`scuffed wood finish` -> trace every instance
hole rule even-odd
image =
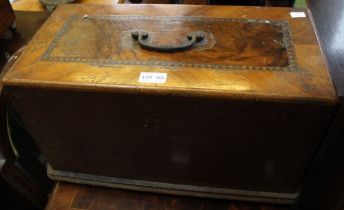
[[[338,101],[311,22],[310,14],[306,11],[307,18],[292,19],[289,13],[293,9],[207,6],[151,5],[125,5],[109,6],[63,5],[58,8],[36,35],[16,64],[6,75],[3,81],[12,101],[53,169],[49,174],[56,179],[149,191],[258,201],[267,200],[277,202],[290,203],[295,199],[306,172],[320,145],[337,109]],[[207,48],[194,48],[185,52],[168,53],[146,52],[130,38],[130,30],[143,30],[157,32],[162,28],[166,36],[155,36],[153,42],[169,43],[190,30],[203,30],[214,35],[215,45]],[[139,74],[144,71],[168,73],[167,81],[163,84],[138,83]],[[170,28],[162,24],[148,24],[141,19],[162,21],[172,17]],[[281,21],[288,21],[286,30],[274,24]],[[133,15],[137,18],[131,22],[116,22],[115,19],[127,20]],[[205,24],[195,25],[200,17]],[[224,25],[216,24],[224,20],[230,21]],[[231,68],[223,68],[223,64],[228,64]],[[176,62],[169,66],[166,62]]]
[[[8,0],[0,0],[0,35],[14,22],[15,18],[15,16],[11,6]]]
[[[215,19],[195,17],[174,17],[106,16],[101,17],[90,15],[86,17],[81,16],[68,19],[58,35],[43,56],[42,61],[52,61],[86,63],[102,66],[130,65],[135,66],[149,65],[153,67],[168,68],[189,67],[201,70],[205,68],[212,68],[216,70],[253,70],[272,70],[297,71],[293,49],[291,45],[288,24],[282,21],[273,21],[269,24],[262,22],[251,20],[221,19]],[[156,45],[182,45],[187,39],[187,34],[199,32],[204,32],[204,39],[188,50],[182,52],[168,53],[154,52],[142,49],[131,36],[131,32],[137,30],[140,34],[142,30],[148,33],[150,38],[149,43]],[[80,34],[91,32],[88,36],[80,36]]]
[[[13,71],[9,72],[5,78],[5,84],[28,85],[37,85],[45,83],[49,86],[59,86],[85,88],[93,88],[106,91],[114,88],[126,92],[161,92],[180,95],[191,95],[195,94],[236,98],[258,98],[268,100],[299,100],[320,101],[328,103],[336,103],[336,96],[314,32],[307,12],[308,18],[292,19],[289,14],[292,9],[272,8],[262,8],[258,9],[246,7],[239,8],[214,6],[210,7],[202,6],[142,5],[118,5],[114,7],[107,6],[63,5],[49,19],[45,26],[51,26],[42,28],[36,36],[34,42],[29,45]],[[236,69],[228,71],[205,68],[179,68],[176,72],[160,67],[122,65],[103,68],[98,65],[90,65],[80,62],[49,62],[41,60],[57,33],[72,14],[85,14],[100,15],[108,14],[121,15],[174,16],[200,16],[257,19],[281,19],[289,21],[298,65],[299,72],[281,71],[257,71]],[[138,75],[143,71],[167,72],[168,76],[167,83],[162,85],[142,84],[138,83]],[[107,48],[100,49],[93,43],[88,44],[94,46],[95,51],[107,50]],[[223,52],[214,52],[208,56],[220,56]],[[74,56],[66,54],[66,58]],[[245,40],[239,38],[238,42]],[[243,50],[248,48],[243,45]],[[165,54],[166,58],[171,55]],[[237,36],[241,37],[238,31]],[[114,50],[109,48],[110,52]]]
[[[294,198],[307,168],[318,147],[331,120],[335,107],[320,105],[258,102],[192,97],[179,97],[164,95],[109,93],[94,91],[75,91],[46,88],[23,88],[9,87],[11,98],[25,121],[28,129],[35,134],[35,139],[54,170],[136,180],[197,186],[201,187],[206,186],[227,189],[284,193]],[[224,193],[221,195],[230,197],[234,193]],[[81,179],[87,179],[85,176],[74,174]],[[279,194],[277,201],[285,202]],[[160,193],[167,187],[162,184]],[[112,186],[107,182],[103,183],[107,186]]]
[[[171,196],[149,193],[144,193],[120,190],[108,189],[96,187],[90,187],[81,185],[62,183],[57,183],[57,184],[47,207],[46,210],[54,210],[58,209],[71,210],[128,210],[166,210],[164,209],[173,210],[289,210],[292,209],[285,206],[262,204],[252,204],[219,200],[194,198],[177,196]]]

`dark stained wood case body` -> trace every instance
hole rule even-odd
[[[317,40],[309,13],[305,10],[306,18],[291,19],[288,8],[269,8],[147,5],[133,6],[124,5],[112,7],[104,6],[65,5],[58,8],[36,35],[14,67],[8,72],[3,81],[13,104],[22,117],[28,129],[42,150],[50,165],[49,175],[55,179],[129,189],[188,195],[287,203],[296,198],[299,187],[324,137],[337,109],[338,100]],[[205,32],[205,39],[187,51],[168,53],[154,52],[143,49],[131,38],[130,31],[149,31],[151,37],[150,42],[180,44],[187,33],[201,30]],[[142,83],[138,80],[141,72],[167,73],[166,83]]]

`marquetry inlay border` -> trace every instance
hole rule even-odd
[[[246,70],[257,70],[288,71],[298,71],[295,52],[290,32],[289,22],[281,20],[266,20],[244,19],[218,18],[187,16],[128,16],[106,15],[89,16],[89,15],[82,16],[74,15],[69,18],[64,25],[58,32],[41,58],[44,61],[67,62],[86,63],[101,66],[135,65],[136,66],[152,66],[170,68],[182,67],[203,68]],[[282,38],[284,47],[285,47],[288,58],[288,66],[253,66],[235,65],[213,64],[204,64],[197,62],[175,62],[165,61],[125,60],[103,59],[97,59],[68,56],[52,56],[51,54],[64,34],[69,30],[73,22],[82,19],[102,19],[114,21],[129,20],[154,20],[158,19],[160,20],[183,21],[200,21],[205,23],[214,22],[251,22],[256,23],[271,24],[282,28],[283,38]]]

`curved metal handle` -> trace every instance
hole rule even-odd
[[[191,48],[196,42],[201,42],[204,38],[204,32],[201,32],[201,31],[189,33],[185,42],[179,45],[155,45],[151,43],[148,42],[149,34],[146,32],[141,32],[135,31],[131,33],[133,39],[138,41],[141,48],[152,51],[163,52],[170,52],[183,51]]]

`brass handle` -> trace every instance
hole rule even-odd
[[[201,32],[201,31],[189,33],[186,38],[187,38],[185,42],[179,45],[160,45],[162,44],[157,45],[150,43],[148,37],[149,39],[149,33],[147,32],[141,32],[135,31],[131,33],[132,39],[137,40],[141,48],[151,51],[164,52],[171,52],[182,51],[190,49],[194,44],[203,40],[204,38],[204,32]]]

